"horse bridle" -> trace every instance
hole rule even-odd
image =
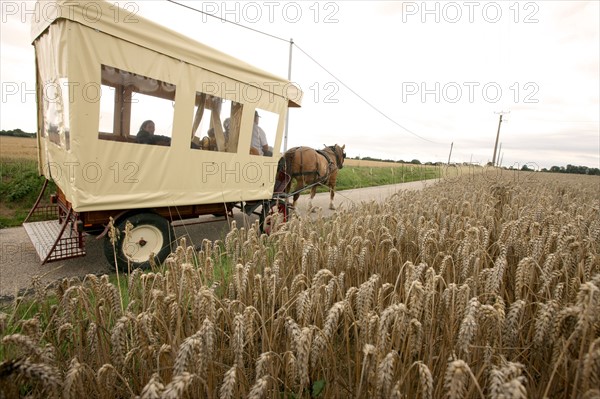
[[[336,146],[334,145],[332,146],[327,146],[328,150],[329,148],[333,153],[335,157],[336,161],[336,165],[338,169],[342,169],[343,167],[343,160],[344,159],[340,160],[338,154],[336,150]],[[343,158],[345,158],[345,153],[343,153]]]

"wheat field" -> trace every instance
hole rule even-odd
[[[0,159],[20,159],[37,160],[37,143],[35,138],[4,136],[0,135]]]
[[[398,193],[382,203],[366,203],[327,219],[293,218],[269,236],[256,234],[257,225],[248,229],[234,227],[222,242],[204,241],[200,250],[181,242],[164,266],[145,273],[135,269],[128,277],[128,289],[111,284],[107,276],[62,281],[54,290],[34,282],[34,299],[18,298],[0,317],[3,361],[0,365],[0,387],[4,397],[62,398],[313,398],[599,398],[600,394],[600,183],[599,177],[515,173],[493,178],[479,174],[441,182],[421,191]],[[23,304],[33,311],[21,317]]]

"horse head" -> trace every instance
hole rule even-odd
[[[342,169],[343,168],[343,164],[346,157],[346,154],[344,150],[345,149],[345,145],[340,146],[336,144],[335,145],[329,146],[325,146],[326,148],[324,149],[331,151],[335,157],[336,165],[338,169]]]

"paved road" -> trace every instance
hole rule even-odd
[[[38,256],[23,227],[0,229],[0,300],[7,300],[31,287],[31,281],[33,276],[40,276],[44,285],[64,278],[77,276],[82,277],[88,274],[105,274],[115,272],[109,266],[104,256],[102,241],[92,236],[86,237],[86,247],[87,255],[84,257],[40,265]],[[405,190],[417,190],[433,183],[437,180],[424,181],[360,189],[340,191],[336,193],[335,202],[337,209],[342,209],[350,207],[360,202],[381,201],[398,191]],[[206,223],[174,227],[177,236],[186,236],[190,244],[199,245],[205,237],[210,240],[223,239],[229,230],[229,226],[226,220],[216,220],[211,216],[203,216],[197,220]],[[313,199],[313,206],[322,208],[322,215],[327,216],[333,213],[329,209],[329,193],[320,193]],[[238,227],[253,223],[257,218],[254,216],[248,217],[237,209],[233,214]],[[302,196],[297,205],[297,210],[302,216],[307,213],[307,197]]]

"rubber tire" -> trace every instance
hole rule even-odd
[[[259,224],[260,232],[269,235],[272,231],[272,227],[268,222],[270,217],[277,212],[284,214],[282,222],[287,222],[289,215],[289,204],[285,200],[281,199],[276,200],[266,201],[263,202],[261,212],[259,216]]]
[[[174,232],[170,222],[166,219],[158,214],[145,212],[129,215],[118,220],[116,224],[116,227],[120,233],[113,247],[108,234],[105,236],[104,245],[104,249],[105,257],[112,266],[115,266],[115,256],[119,270],[124,272],[131,271],[137,268],[146,269],[150,267],[149,258],[150,252],[154,252],[154,259],[157,264],[163,263],[172,250],[172,243],[174,240]],[[126,251],[131,257],[126,254],[125,239],[125,228],[128,220],[132,225],[130,241],[133,240],[129,245],[130,251]],[[141,246],[138,242],[144,238],[145,242]],[[136,244],[135,240],[139,240]]]

